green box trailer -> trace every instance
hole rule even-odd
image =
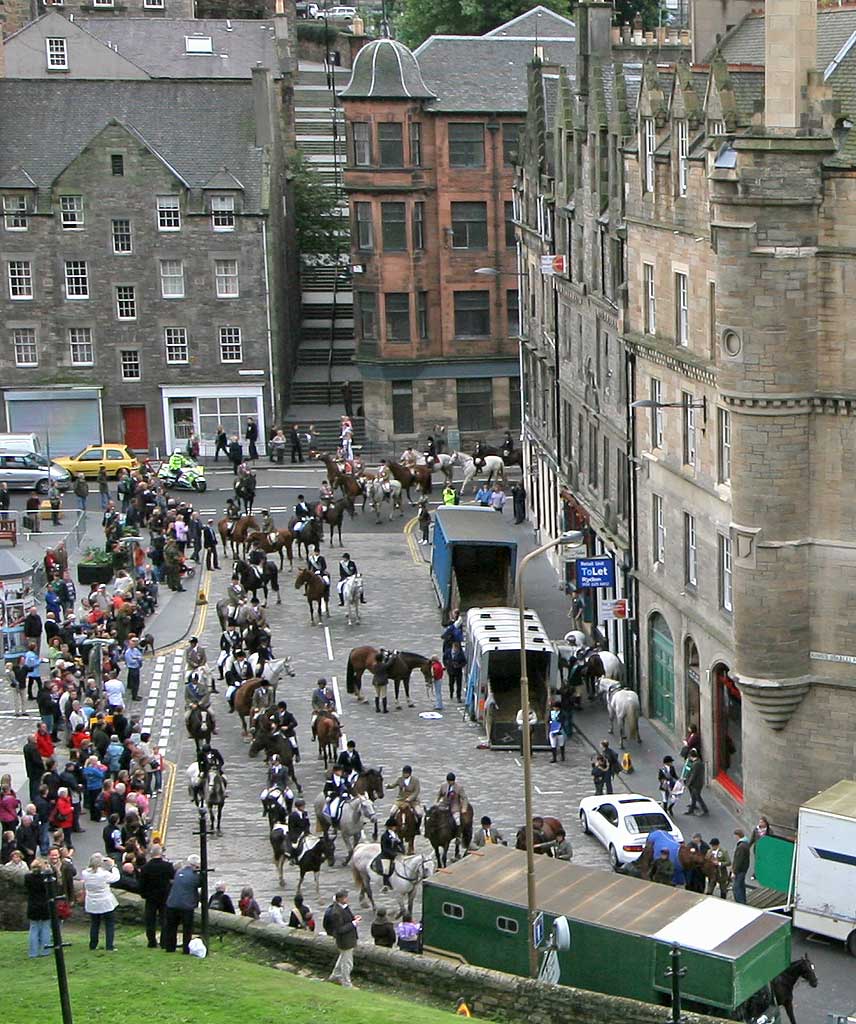
[[[536,860],[536,906],[543,916],[543,936],[549,936],[554,919],[563,915],[570,925],[571,948],[558,954],[560,984],[658,1004],[670,1003],[669,954],[674,942],[681,948],[682,999],[717,1015],[728,1015],[791,964],[791,925],[784,917],[716,898],[540,856]],[[475,852],[424,881],[423,920],[425,949],[467,963],[522,976],[528,975],[525,852],[497,846]]]

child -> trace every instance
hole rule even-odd
[[[157,796],[161,793],[163,785],[163,775],[164,759],[159,746],[155,745],[152,751],[152,756],[151,763],[153,770],[152,774],[153,778],[152,785],[152,796]]]
[[[431,515],[428,506],[427,499],[423,499],[420,503],[420,508],[418,518],[421,534],[420,544],[425,545],[429,544],[429,533],[431,521]]]

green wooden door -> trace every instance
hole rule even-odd
[[[674,643],[667,624],[661,615],[657,614],[652,617],[650,627],[650,677],[652,714],[670,727],[674,727],[675,714],[674,701],[675,686],[674,665]]]

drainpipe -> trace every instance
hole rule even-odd
[[[266,328],[268,363],[269,385],[271,393],[271,406],[273,421],[268,427],[276,425],[279,403],[277,394],[275,390],[274,375],[272,328],[268,250],[266,221],[262,218],[262,230],[264,277]]]

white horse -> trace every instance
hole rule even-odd
[[[453,456],[446,453],[440,453],[433,459],[431,467],[432,473],[439,470],[443,475],[447,483],[452,483],[453,468],[456,464],[453,460]],[[417,459],[417,465],[428,465],[427,458],[423,456]]]
[[[387,484],[388,490],[385,489],[384,484],[379,480],[375,479],[367,483],[367,495],[369,503],[376,516],[376,525],[381,523],[381,506],[384,501],[390,501],[389,521],[392,521],[394,511],[398,510],[399,516],[403,518],[404,512],[402,506],[402,485],[392,478]]]
[[[625,670],[624,665],[619,656],[609,651],[598,651],[604,672],[604,677],[615,680],[623,684],[625,676]]]
[[[371,800],[366,795],[357,795],[343,803],[338,823],[333,823],[325,811],[326,799],[322,792],[315,801],[314,806],[317,821],[321,832],[332,827],[340,835],[348,851],[348,855],[343,863],[347,865],[350,861],[357,844],[363,841],[362,832],[366,823],[371,822],[375,827],[375,836],[377,831],[378,814]]]
[[[391,886],[399,905],[398,916],[402,917],[406,914],[412,914],[416,891],[423,880],[433,874],[435,866],[433,857],[422,854],[396,857],[390,877]],[[367,900],[374,911],[375,903],[372,887],[372,878],[380,882],[383,876],[373,865],[381,850],[380,843],[360,843],[354,851],[351,865],[354,882],[359,887],[360,905],[365,906]]]
[[[199,806],[202,799],[202,774],[197,762],[193,761],[187,766],[186,775],[188,786],[188,792],[195,805]]]
[[[460,492],[462,496],[465,492],[467,485],[472,481],[479,471],[479,467],[477,466],[473,457],[455,450],[450,457],[450,466],[461,466],[463,473],[463,479]],[[488,475],[489,483],[495,474],[504,481],[505,473],[504,463],[501,457],[489,455],[484,458],[484,470]]]
[[[360,573],[347,578],[344,582],[342,588],[342,596],[344,601],[348,626],[361,623],[360,604],[363,594],[363,581]]]
[[[626,738],[634,738],[641,744],[641,737],[639,731],[640,703],[638,694],[631,690],[624,689],[621,682],[615,679],[604,676],[598,680],[598,693],[606,695],[610,723],[609,734],[614,735],[614,725],[618,724],[620,740],[620,748],[624,749]]]
[[[284,674],[289,677],[295,677],[296,673],[292,666],[290,657],[265,661],[260,677],[257,673],[259,661],[258,653],[254,652],[247,660],[253,672],[253,678],[262,678],[270,684],[275,694],[277,685]]]

